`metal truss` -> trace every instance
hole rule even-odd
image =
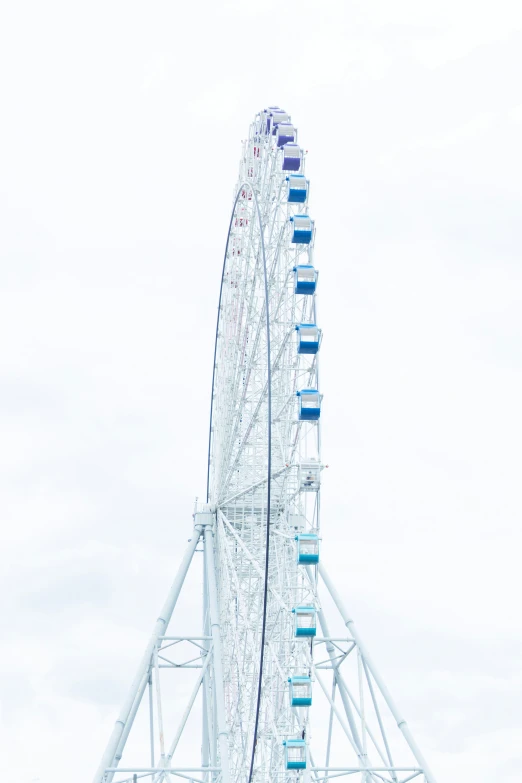
[[[145,779],[157,782],[181,778],[202,782],[245,780],[244,746],[239,745],[240,757],[238,764],[238,729],[250,714],[257,659],[254,641],[250,656],[237,654],[237,647],[249,649],[248,633],[256,637],[255,622],[242,626],[254,602],[241,586],[246,572],[263,575],[255,552],[243,542],[222,512],[196,512],[194,532],[176,578],[152,634],[131,689],[117,722],[95,779],[97,783],[113,781],[117,772],[117,783]],[[376,668],[326,569],[322,564],[316,569],[305,569],[302,588],[306,601],[312,592],[322,633],[307,642],[296,640],[290,635],[271,634],[268,642],[269,662],[265,700],[267,728],[262,740],[270,745],[269,763],[272,768],[266,779],[295,780],[296,774],[281,770],[284,740],[314,726],[309,714],[322,694],[323,705],[317,708],[327,723],[326,741],[317,750],[325,761],[323,767],[315,763],[315,749],[310,742],[308,774],[316,781],[356,774],[364,781],[390,781],[404,783],[416,777],[431,783],[435,780]],[[203,634],[191,636],[166,632],[198,543],[204,548]],[[162,681],[159,670],[188,669],[199,670],[180,721],[168,744],[164,742]],[[148,714],[150,760],[146,766],[118,766],[140,705]],[[200,764],[189,767],[175,766],[174,757],[191,712],[195,709],[200,713],[202,724]],[[289,706],[287,675],[296,670],[310,672],[314,687],[314,705],[306,710]],[[276,631],[291,618],[292,589],[288,581],[271,588],[271,613]],[[337,623],[341,620],[348,632],[343,636],[330,636],[319,587],[328,594],[335,606]],[[394,758],[390,716],[409,747],[413,761],[396,764]],[[239,621],[234,624],[235,642],[227,649],[223,649],[231,613],[223,610],[225,605],[233,606]],[[329,763],[334,745],[343,741],[343,755],[353,763]],[[239,666],[244,687],[238,692],[232,692],[230,685]],[[220,553],[221,548],[229,548],[234,541],[242,558]],[[226,576],[236,587],[233,594],[218,588]],[[174,653],[184,645],[184,650],[178,657]],[[187,648],[195,651],[187,657]]]
[[[437,783],[372,660],[321,559],[300,560],[300,540],[320,541],[322,535],[320,505],[321,444],[319,415],[308,419],[299,412],[300,392],[319,389],[319,337],[315,351],[298,351],[298,329],[318,323],[315,291],[302,291],[296,283],[296,268],[314,269],[314,225],[305,241],[296,241],[295,220],[308,218],[308,191],[304,151],[299,149],[299,172],[306,187],[305,200],[292,200],[281,135],[275,117],[293,137],[293,155],[298,133],[281,109],[261,112],[252,123],[242,154],[223,267],[215,351],[207,503],[195,509],[193,534],[94,778],[94,783],[121,783],[145,779],[157,783],[179,778],[204,783],[316,783],[353,775],[362,783],[406,783],[412,779]],[[184,635],[171,619],[198,544],[203,550],[202,626],[199,636]],[[183,745],[192,746],[187,727],[195,714],[198,720],[200,756],[191,767],[175,765]],[[171,677],[191,678],[183,712],[177,711],[176,726],[165,717],[179,697],[169,683]],[[294,698],[292,689],[298,680],[310,689],[306,702]],[[301,757],[292,762],[290,748],[297,748]],[[260,653],[263,646],[264,664],[260,678]]]

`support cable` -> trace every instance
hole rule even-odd
[[[268,281],[263,229],[257,196],[253,190],[260,231],[260,239],[263,261],[265,296],[267,357],[267,373],[268,397],[267,401],[268,409],[267,414],[268,430],[267,499],[266,540],[265,563],[265,573],[263,599],[263,608],[261,642],[259,675],[254,733],[251,760],[249,772],[248,783],[252,781],[255,758],[261,702],[265,643],[268,594],[269,561],[270,525],[271,487],[272,417],[271,359],[270,348],[270,320],[268,290]]]

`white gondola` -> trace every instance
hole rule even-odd
[[[248,211],[246,207],[242,206],[237,209],[235,219],[235,224],[234,222],[235,227],[246,227],[249,221],[248,218]]]
[[[294,538],[297,542],[297,563],[304,565],[314,565],[319,563],[319,537],[315,534],[299,534]]]
[[[287,679],[289,683],[290,700],[291,706],[304,707],[312,706],[312,682],[310,676],[294,676]]]
[[[312,606],[298,606],[293,609],[294,617],[294,632],[296,637],[314,637],[316,634],[316,609]]]
[[[299,770],[306,769],[306,742],[302,739],[291,739],[284,741],[285,751],[286,770]]]
[[[296,326],[297,336],[297,352],[300,354],[316,354],[319,349],[321,337],[321,330],[314,324],[301,324]]]
[[[303,174],[294,174],[287,177],[288,187],[288,202],[293,203],[305,203],[308,196],[309,184],[309,180],[307,180]]]
[[[299,466],[299,484],[301,492],[317,492],[320,488],[320,479],[321,465],[315,460],[301,462]]]
[[[289,218],[292,226],[292,230],[291,243],[301,243],[308,244],[311,242],[313,234],[313,222],[309,216],[299,214]]]
[[[297,294],[312,295],[315,293],[317,282],[317,270],[311,265],[300,265],[295,267],[294,268],[294,292]]]
[[[229,245],[229,253],[233,256],[240,256],[243,248],[243,237],[235,235],[237,236],[232,236]]]

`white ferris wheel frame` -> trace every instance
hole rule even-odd
[[[317,282],[314,258],[315,227],[308,216],[309,183],[305,171],[306,153],[298,146],[297,132],[286,113],[274,107],[257,114],[245,139],[227,239],[220,290],[213,371],[206,503],[195,509],[193,534],[95,775],[94,783],[113,783],[146,780],[156,783],[182,778],[201,783],[307,783],[354,775],[362,783],[405,783],[416,778],[437,783],[374,664],[319,555],[321,471],[319,356],[320,341],[315,290],[303,293],[296,282],[299,269],[311,269]],[[170,635],[171,617],[199,544],[204,554],[202,635]],[[198,670],[187,705],[169,744],[165,744],[165,714],[169,707],[161,669]],[[140,707],[148,713],[149,758],[138,766],[119,765]],[[201,760],[190,767],[176,766],[174,757],[193,710],[201,713]],[[313,694],[312,706],[296,706],[291,691],[294,683],[306,683]],[[291,201],[292,170],[287,168],[287,156],[306,189],[305,200]],[[178,645],[189,645],[194,655],[179,663],[171,658]],[[314,705],[322,698],[325,727],[313,722]],[[332,635],[325,594],[334,610],[332,618],[345,635]],[[315,554],[309,562],[300,552],[312,543]],[[394,761],[404,748],[408,752],[406,761]]]

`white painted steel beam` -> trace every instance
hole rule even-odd
[[[218,741],[223,783],[230,783],[229,753],[228,740],[228,731],[225,707],[222,654],[221,630],[217,586],[216,571],[214,551],[214,535],[211,525],[206,525],[204,532],[204,547],[207,575],[208,595],[210,614],[210,625],[213,647],[213,664],[218,736]]]
[[[388,689],[369,655],[364,643],[359,634],[352,619],[346,609],[324,566],[319,564],[319,573],[333,600],[346,626],[357,644],[365,662],[373,677],[375,682],[413,754],[424,774],[428,783],[437,783],[436,779],[423,756],[405,720],[400,713]]]
[[[123,751],[120,741],[125,731],[125,738],[127,737],[147,683],[151,659],[159,638],[163,635],[169,623],[180,593],[185,578],[202,531],[195,527],[192,536],[162,610],[156,622],[149,641],[139,665],[136,675],[126,700],[122,707],[98,769],[94,777],[93,783],[103,783],[106,776],[106,770],[112,772],[112,767],[118,753],[120,758]]]

